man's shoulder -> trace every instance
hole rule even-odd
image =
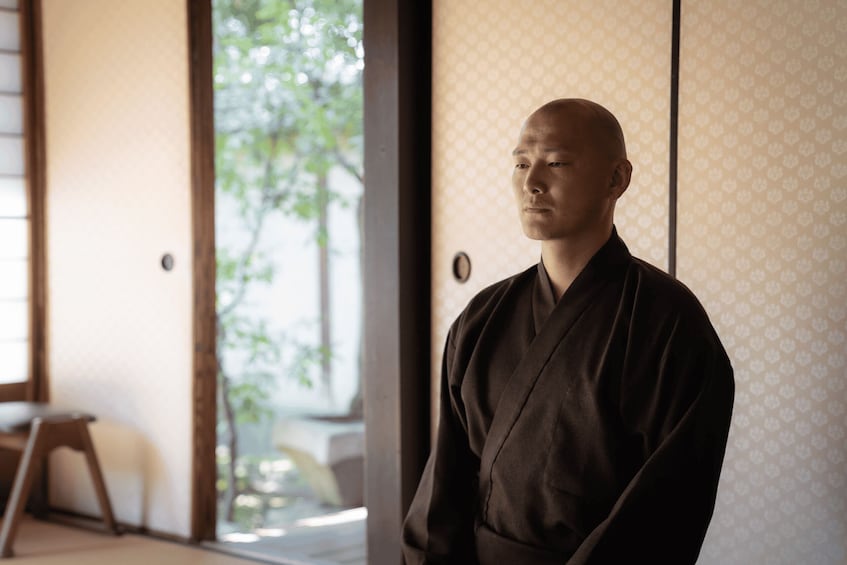
[[[523,289],[537,276],[537,264],[518,273],[488,285],[477,292],[469,301],[465,307],[455,320],[451,328],[454,332],[472,323],[486,319],[502,302],[504,298],[516,291]]]
[[[468,303],[466,309],[483,307],[491,302],[498,299],[515,287],[520,286],[536,277],[538,267],[536,263],[522,271],[491,284],[478,291]]]
[[[640,259],[634,258],[629,271],[629,286],[633,289],[631,297],[630,330],[643,338],[643,343],[651,343],[660,347],[651,354],[648,348],[642,348],[635,355],[650,355],[660,350],[663,356],[670,355],[688,359],[712,359],[711,369],[732,378],[732,370],[730,360],[707,312],[698,298],[688,286],[666,272]]]
[[[712,326],[707,313],[699,299],[689,287],[681,281],[655,266],[641,259],[633,257],[629,273],[630,282],[636,290],[639,307],[649,309],[653,321],[657,323],[663,318],[672,323],[681,323],[700,325],[712,331]]]
[[[660,294],[669,300],[686,302],[691,301],[698,301],[693,292],[681,281],[663,270],[640,258],[633,257],[630,272],[631,275],[636,275],[641,286],[641,290]]]

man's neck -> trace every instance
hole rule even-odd
[[[559,239],[542,241],[542,261],[549,277],[556,300],[558,301],[596,253],[608,240],[612,231],[612,225],[607,228],[577,239]]]

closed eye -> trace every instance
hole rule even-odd
[[[548,166],[553,167],[562,167],[567,166],[568,163],[556,161],[548,163]]]

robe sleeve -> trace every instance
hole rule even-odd
[[[670,332],[659,338],[667,344],[641,344],[640,351],[662,351],[659,361],[647,361],[646,354],[626,368],[620,391],[621,419],[642,445],[645,461],[618,498],[610,513],[586,538],[567,563],[571,565],[587,565],[634,562],[682,565],[695,563],[712,514],[728,434],[734,395],[733,372],[725,352],[707,319],[699,323],[677,319]]]
[[[459,384],[451,373],[455,351],[452,328],[448,337],[442,363],[439,422],[436,440],[403,526],[402,547],[406,565],[443,564],[472,564],[476,562],[474,543],[474,512],[479,461],[470,449]]]

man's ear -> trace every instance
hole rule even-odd
[[[632,172],[632,165],[627,159],[622,159],[616,163],[612,173],[609,187],[613,197],[616,199],[620,198],[629,186]]]

